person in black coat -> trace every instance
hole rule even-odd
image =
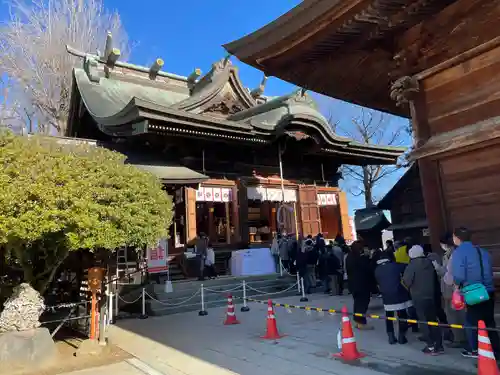
[[[346,267],[349,289],[352,294],[354,302],[353,312],[365,315],[368,309],[373,281],[373,270],[371,266],[370,258],[364,254],[364,247],[362,241],[356,241],[351,245],[351,249],[346,258]],[[367,321],[365,317],[354,316],[355,326],[359,329],[372,329],[373,327],[367,325]]]
[[[401,281],[406,265],[400,263],[396,263],[392,254],[384,251],[377,263],[375,271],[375,275],[383,300],[385,312],[387,317],[397,317],[403,319],[408,319],[407,309],[413,306],[409,292],[403,285]],[[393,321],[386,320],[386,331],[391,345],[396,343],[407,344],[406,333],[409,325],[405,322],[399,320],[399,335],[397,340],[394,333],[394,326]]]

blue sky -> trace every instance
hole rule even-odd
[[[196,68],[200,68],[204,72],[208,71],[212,63],[226,56],[221,45],[249,33],[271,21],[301,2],[300,0],[254,0],[250,1],[236,0],[221,0],[211,1],[189,0],[176,1],[170,0],[143,0],[139,2],[128,0],[104,0],[105,6],[111,10],[117,10],[120,14],[130,39],[135,44],[130,61],[136,64],[149,65],[155,58],[160,57],[165,61],[164,70],[181,75],[188,75]],[[330,113],[348,129],[351,117],[359,115],[359,109],[352,105],[318,96],[321,110],[327,117]],[[257,86],[262,78],[262,72],[238,62],[234,58],[232,62],[238,65],[243,83],[252,88]],[[282,95],[293,90],[295,86],[271,77],[266,86],[266,95]],[[376,196],[380,198],[384,195],[401,175],[402,170],[386,180],[377,188]],[[351,196],[349,200],[351,210],[363,207],[363,198]],[[6,18],[6,6],[0,4],[0,19]],[[397,124],[404,120],[395,118],[390,124]]]

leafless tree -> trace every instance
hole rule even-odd
[[[10,82],[10,98],[18,105],[10,107],[10,111],[14,113],[27,124],[36,124],[39,133],[66,135],[71,87],[71,69],[83,63],[67,53],[65,47],[68,44],[85,52],[95,53],[99,47],[103,48],[108,30],[112,33],[114,43],[121,51],[122,57],[128,52],[128,39],[118,14],[108,12],[105,8],[102,0],[6,0],[10,10],[9,21],[0,26],[0,74],[7,76]]]
[[[402,146],[410,140],[407,131],[408,126],[405,120],[396,121],[388,115],[376,111],[360,108],[360,112],[359,116],[352,118],[348,126],[344,126],[340,123],[335,123],[334,126],[337,132],[364,144],[395,146]],[[352,194],[356,196],[364,196],[366,208],[374,205],[376,200],[375,193],[375,188],[385,179],[399,170],[403,166],[399,164],[397,165],[378,165],[356,166],[344,165],[342,171],[344,178],[350,180],[352,186],[349,189]]]

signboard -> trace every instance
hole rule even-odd
[[[161,239],[158,243],[156,247],[147,249],[147,261],[148,273],[152,274],[157,273],[164,272],[168,271],[168,243],[167,239]]]

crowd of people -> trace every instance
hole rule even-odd
[[[284,234],[278,236],[270,249],[277,262],[277,267],[285,267],[290,273],[298,272],[303,279],[305,292],[310,294],[314,288],[323,287],[326,294],[343,295],[345,289],[353,296],[353,313],[366,315],[372,296],[382,297],[386,316],[430,322],[461,325],[467,327],[478,327],[478,320],[483,320],[488,328],[496,328],[494,316],[495,298],[491,257],[488,252],[472,243],[470,231],[463,227],[441,237],[441,252],[432,252],[430,247],[414,243],[410,237],[399,243],[387,241],[385,249],[370,250],[365,247],[362,241],[355,241],[349,246],[340,235],[327,244],[322,235],[310,236],[297,240]],[[461,348],[463,356],[473,358],[478,356],[477,329],[454,329],[424,324],[410,324],[398,320],[398,332],[396,336],[393,321],[385,320],[389,344],[406,344],[408,331],[420,333],[419,340],[425,342],[424,354],[437,355],[444,352],[444,342],[451,348]],[[500,358],[500,343],[497,331],[489,331],[489,336],[496,358]],[[373,329],[364,317],[354,315],[355,328],[362,329]],[[457,294],[463,301],[463,307],[453,301]]]

